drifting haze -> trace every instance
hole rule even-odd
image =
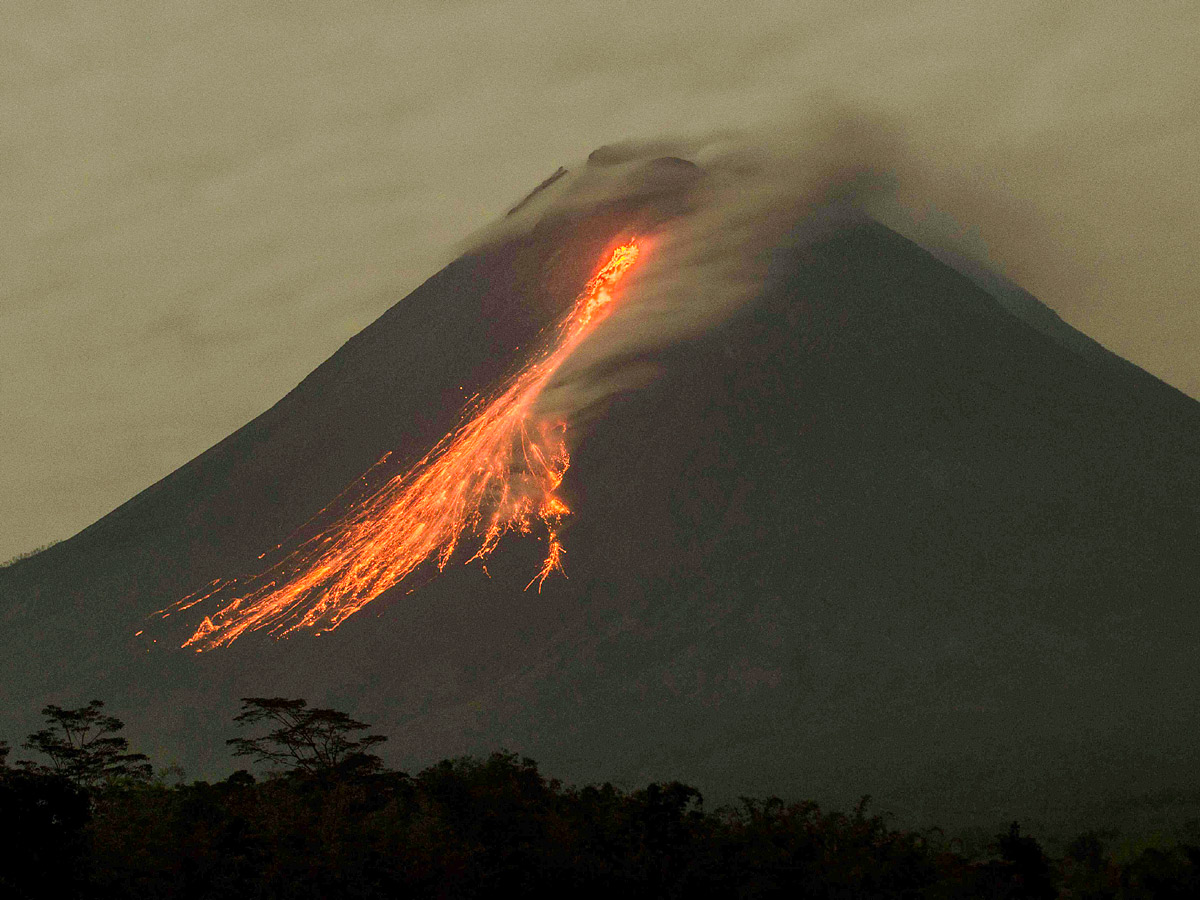
[[[612,141],[727,129],[747,131],[774,158],[799,159],[827,133],[842,139],[863,121],[874,159],[893,160],[897,200],[917,236],[949,242],[988,259],[1082,330],[1193,396],[1200,396],[1200,314],[1195,285],[1200,87],[1192,55],[1200,14],[1192,5],[743,3],[244,3],[123,2],[49,5],[15,0],[5,5],[0,42],[0,357],[0,558],[76,531],[260,413],[354,333],[448,260],[465,235],[496,218],[555,168]],[[832,117],[842,123],[815,136],[804,128]]]

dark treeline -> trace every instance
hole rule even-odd
[[[359,898],[532,896],[561,898],[782,897],[827,898],[1200,898],[1200,846],[1180,844],[1149,848],[1117,858],[1099,834],[1083,834],[1054,859],[1015,823],[981,854],[968,855],[938,832],[892,829],[863,802],[850,814],[823,811],[815,803],[755,799],[709,811],[696,789],[674,781],[627,792],[608,784],[578,788],[542,776],[533,761],[507,753],[442,761],[414,775],[387,770],[372,750],[385,738],[343,713],[281,698],[246,698],[229,743],[234,752],[272,770],[259,779],[242,768],[220,782],[170,783],[121,737],[122,724],[96,701],[77,709],[45,707],[46,726],[20,745],[35,757],[10,760],[9,746],[0,744],[0,898]]]

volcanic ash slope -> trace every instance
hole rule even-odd
[[[1195,756],[1200,723],[1200,611],[1200,406],[1132,366],[1083,351],[1010,313],[980,286],[881,225],[858,219],[805,244],[775,251],[763,290],[722,326],[653,354],[659,377],[612,397],[572,434],[573,460],[561,492],[574,511],[564,533],[567,575],[523,592],[544,548],[535,538],[507,540],[483,569],[454,563],[440,577],[406,582],[329,635],[277,641],[251,634],[227,649],[195,655],[134,639],[146,616],[216,577],[243,572],[387,452],[415,460],[454,425],[465,395],[494,385],[583,284],[615,233],[643,213],[619,205],[534,230],[456,261],[358,335],[268,412],[74,538],[1,572],[3,735],[12,743],[31,728],[39,705],[101,697],[130,722],[130,737],[163,764],[176,759],[198,777],[230,770],[224,746],[239,695],[284,695],[342,707],[391,735],[390,762],[413,767],[442,756],[506,746],[536,758],[550,774],[578,781],[679,778],[717,799],[766,792],[846,803],[867,792],[904,816],[960,818],[1069,811],[1106,797],[1200,788]]]

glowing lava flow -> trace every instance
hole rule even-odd
[[[532,413],[539,395],[613,300],[615,288],[639,257],[639,245],[633,240],[618,246],[580,295],[557,331],[554,343],[524,368],[492,400],[469,407],[459,425],[408,471],[391,478],[376,492],[356,503],[333,525],[287,552],[276,565],[245,582],[216,580],[202,596],[192,595],[158,614],[165,617],[222,595],[239,594],[203,622],[184,644],[200,651],[228,644],[246,632],[266,628],[279,636],[304,627],[330,631],[431,558],[443,570],[465,537],[478,537],[478,546],[467,562],[486,559],[507,532],[529,533],[536,519],[546,527],[548,551],[540,570],[527,586],[540,585],[560,566],[563,552],[557,530],[570,510],[556,493],[569,464],[563,425],[539,419]]]

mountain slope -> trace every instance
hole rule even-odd
[[[614,397],[578,432],[564,492],[577,514],[566,528],[567,574],[539,594],[522,590],[542,551],[535,539],[503,544],[488,568],[454,566],[410,595],[404,583],[332,634],[274,642],[253,635],[218,653],[148,652],[131,636],[140,619],[214,577],[244,570],[388,450],[417,456],[452,425],[463,395],[491,384],[579,287],[613,234],[662,214],[633,202],[557,223],[459,260],[385,314],[263,416],[73,539],[0,573],[6,735],[17,735],[43,701],[108,697],[148,753],[206,774],[229,768],[222,743],[239,695],[282,694],[340,705],[392,734],[391,758],[400,765],[505,744],[573,780],[685,778],[718,797],[771,791],[847,802],[868,791],[905,815],[950,817],[1059,808],[1121,793],[1194,789],[1200,667],[1193,645],[1200,583],[1200,405],[1131,367],[1101,365],[1012,316],[981,287],[881,225],[860,221],[776,252],[761,295],[724,326],[656,353],[657,380]]]

